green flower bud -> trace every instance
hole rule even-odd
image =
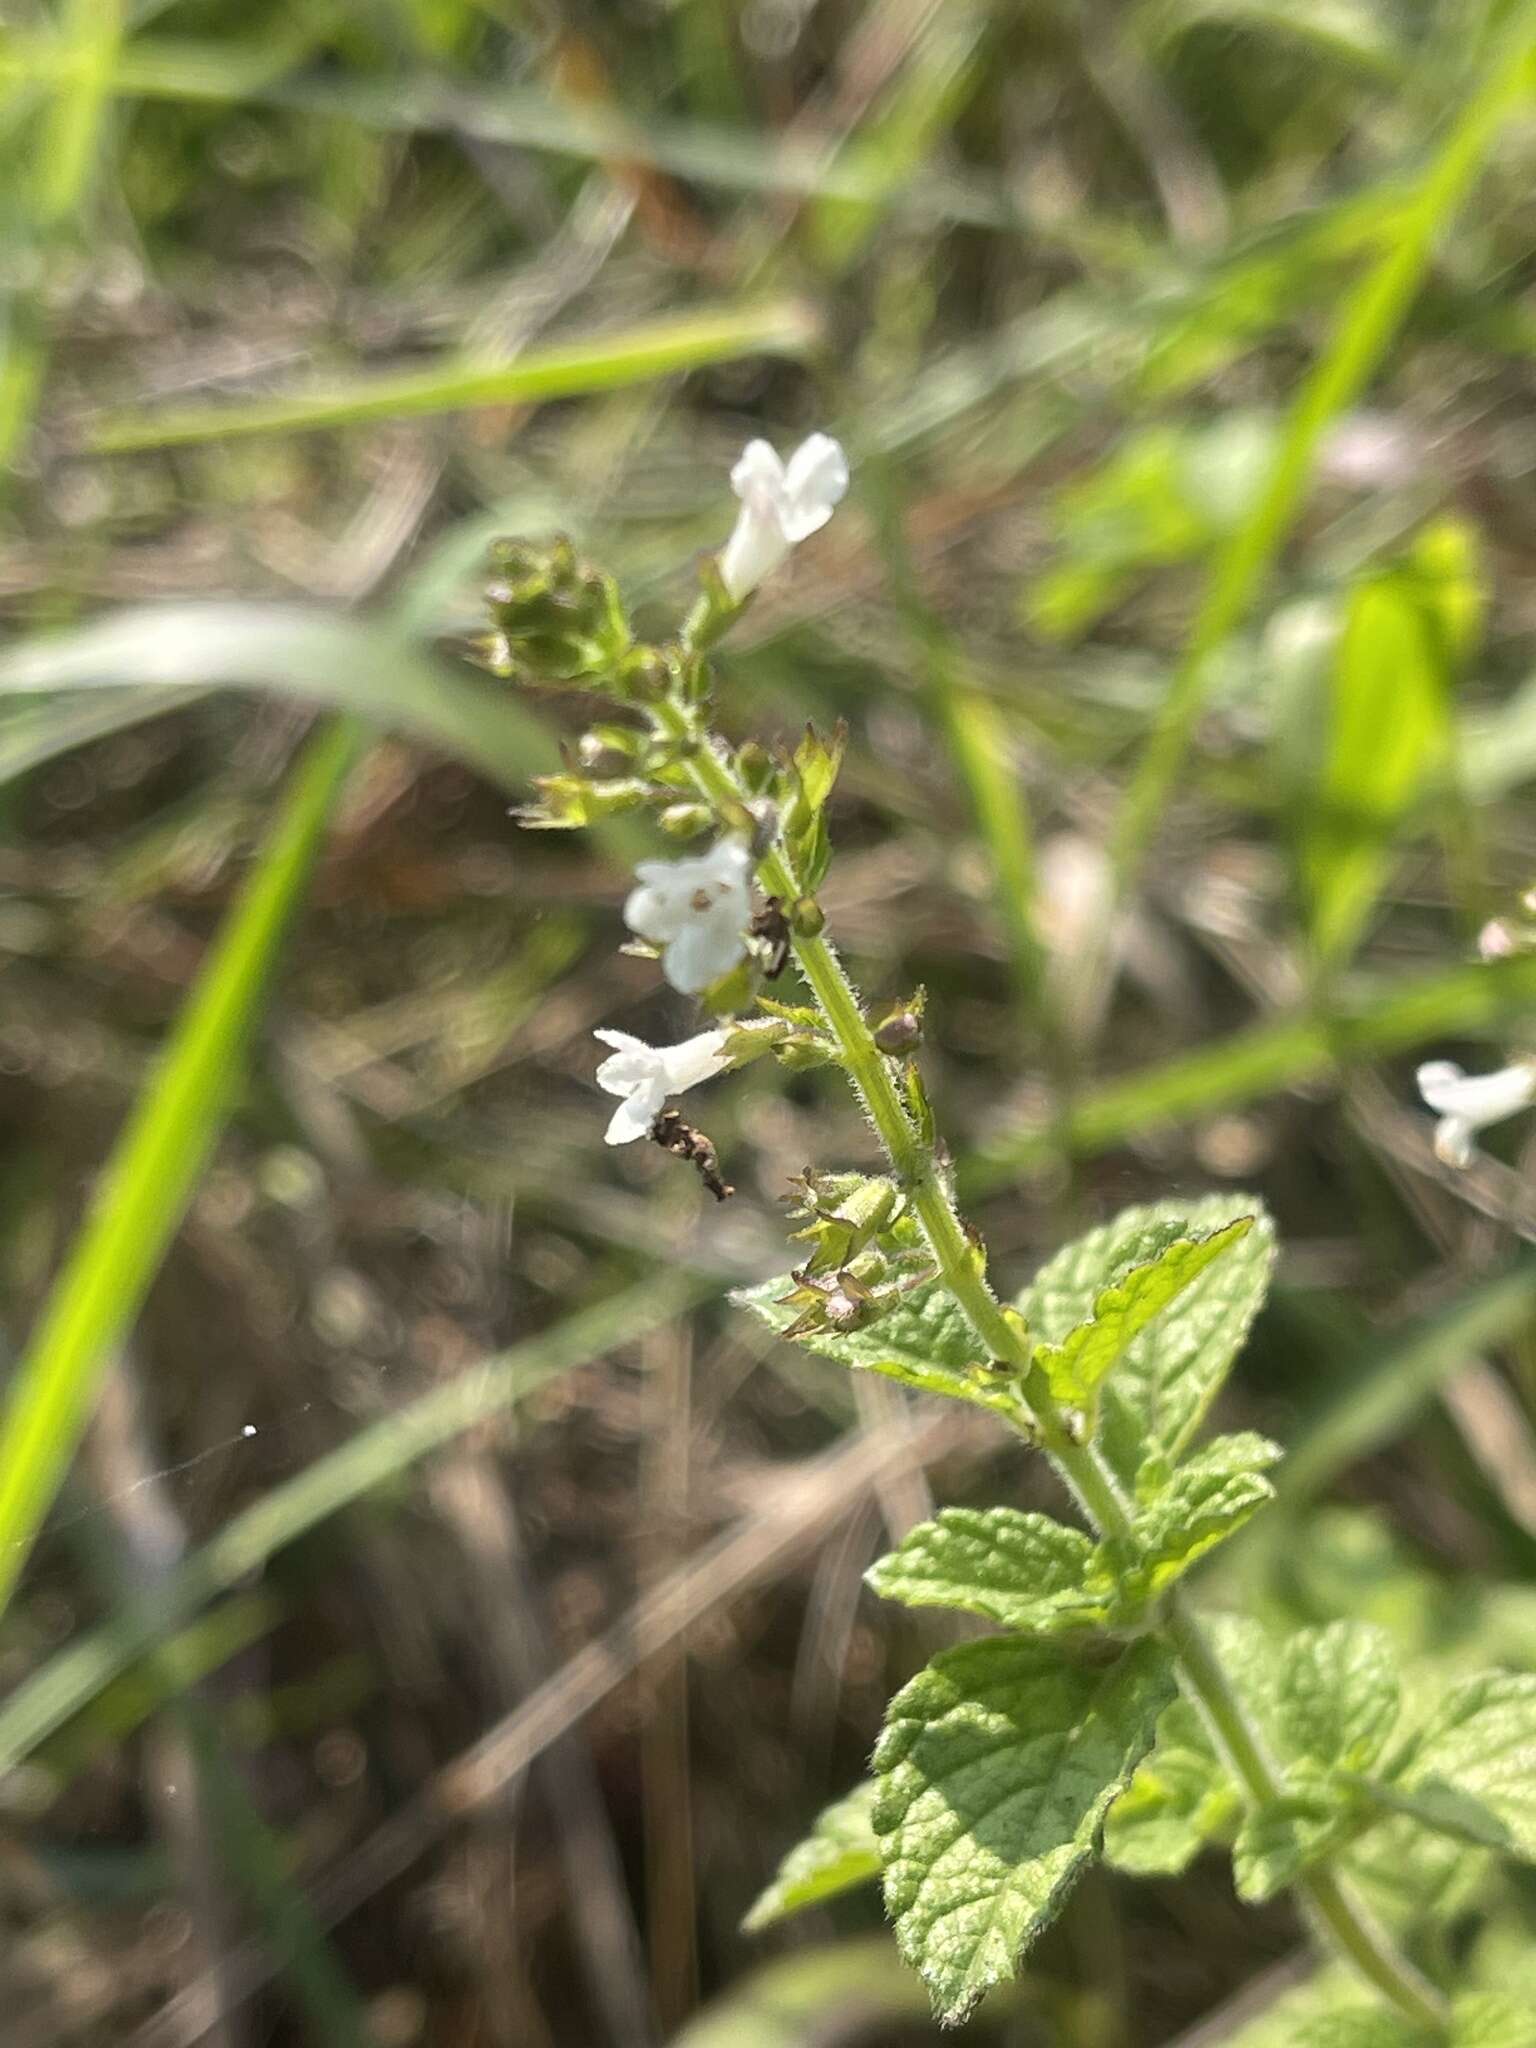
[[[752,795],[762,794],[769,788],[775,773],[775,765],[767,750],[755,741],[748,741],[737,751],[735,767]]]
[[[660,813],[659,822],[663,830],[675,838],[690,839],[708,830],[714,821],[713,814],[705,804],[690,802],[680,802],[669,805]]]
[[[902,1055],[912,1051],[922,1042],[922,1023],[919,1015],[909,1009],[899,1009],[888,1014],[875,1028],[873,1034],[875,1042],[882,1052],[893,1055]]]
[[[534,778],[540,801],[517,812],[518,821],[528,828],[565,829],[583,827],[608,817],[638,808],[651,798],[650,785],[636,779],[594,780],[571,772]]]
[[[491,579],[485,594],[493,631],[479,646],[481,659],[496,673],[535,683],[607,683],[633,642],[614,579],[580,559],[568,538],[561,537],[545,545],[510,538],[493,542],[490,552]]]

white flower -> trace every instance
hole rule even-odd
[[[725,1029],[711,1029],[671,1047],[654,1048],[624,1032],[598,1029],[593,1036],[616,1050],[596,1068],[596,1083],[606,1092],[623,1098],[609,1123],[605,1141],[612,1146],[645,1138],[669,1097],[675,1096],[715,1075],[726,1063],[722,1053],[728,1034]]]
[[[766,440],[751,440],[731,472],[731,485],[743,506],[718,563],[727,593],[740,603],[786,560],[793,547],[823,527],[849,488],[848,460],[839,442],[819,432],[800,443],[786,466]]]
[[[1536,1102],[1536,1062],[1520,1061],[1482,1076],[1468,1076],[1459,1065],[1444,1060],[1421,1064],[1416,1075],[1418,1089],[1426,1104],[1439,1114],[1434,1143],[1436,1154],[1444,1163],[1458,1168],[1467,1166],[1473,1157],[1475,1134],[1484,1127],[1508,1118]]]
[[[697,994],[731,969],[745,952],[744,933],[752,915],[750,887],[751,855],[740,841],[722,838],[706,855],[672,861],[646,861],[636,867],[639,886],[630,893],[622,914],[631,931],[662,947],[662,968],[667,981],[682,993]]]

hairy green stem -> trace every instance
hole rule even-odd
[[[934,1257],[941,1283],[963,1312],[988,1356],[1024,1375],[1030,1367],[1028,1338],[993,1292],[934,1151],[915,1127],[895,1081],[892,1062],[878,1049],[854,985],[824,932],[792,939],[798,965],[834,1036],[852,1085],[874,1126]],[[1250,1803],[1257,1805],[1283,1796],[1285,1784],[1192,1608],[1176,1592],[1167,1605],[1164,1634],[1174,1652],[1181,1684],[1197,1708]],[[1438,1992],[1393,1945],[1365,1907],[1333,1872],[1305,1872],[1296,1887],[1316,1931],[1403,2015],[1420,2025],[1443,2031],[1448,2011]],[[1115,1477],[1094,1446],[1076,1440],[1062,1411],[1037,1383],[1032,1387],[1033,1419],[1042,1446],[1089,1520],[1103,1536],[1128,1534],[1131,1513]],[[692,743],[686,759],[695,787],[717,812],[739,812],[748,794],[687,707],[667,700],[652,711],[657,730],[671,740]],[[777,843],[761,856],[758,872],[763,887],[788,905],[802,896],[799,880]]]

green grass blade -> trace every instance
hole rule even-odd
[[[182,409],[108,414],[85,425],[84,444],[100,453],[174,446],[234,436],[310,430],[485,407],[539,402],[618,388],[751,355],[802,355],[816,338],[816,322],[804,303],[777,302],[746,309],[697,312],[606,335],[597,341],[530,350],[509,363],[489,368],[459,358],[421,370],[364,376],[342,386],[274,398]]]
[[[121,98],[214,106],[250,102],[323,120],[347,121],[385,134],[440,131],[506,149],[542,152],[601,165],[626,160],[705,186],[740,193],[795,194],[865,206],[888,204],[905,219],[1012,231],[1020,221],[1018,196],[973,176],[910,174],[894,192],[883,166],[830,160],[824,143],[719,120],[670,119],[650,109],[641,123],[619,110],[558,100],[547,92],[503,82],[491,90],[467,78],[393,75],[386,79],[300,70],[318,38],[311,32],[268,28],[260,40],[218,42],[138,35],[121,51],[112,90]],[[0,50],[0,84],[57,82],[67,66],[54,38],[15,35]],[[1047,235],[1058,221],[1054,212],[1039,225]]]
[[[475,1425],[516,1405],[549,1381],[670,1320],[718,1289],[718,1282],[674,1271],[666,1271],[485,1361],[369,1426],[241,1511],[214,1538],[175,1567],[156,1589],[153,1612],[130,1611],[77,1640],[26,1681],[0,1708],[0,1775],[20,1761],[116,1678],[208,1602],[239,1584],[288,1544]]]
[[[45,121],[36,160],[35,215],[45,229],[68,221],[87,195],[95,166],[100,129],[110,104],[123,28],[123,0],[68,0],[63,12],[63,65]]]
[[[169,1702],[272,1631],[287,1611],[281,1601],[268,1592],[235,1595],[179,1632],[158,1641],[153,1656],[126,1670],[98,1694],[85,1711],[42,1748],[37,1760],[51,1782],[62,1788],[111,1748],[126,1741]]]
[[[56,65],[51,98],[32,143],[29,188],[9,196],[8,213],[19,218],[21,235],[32,240],[40,278],[46,279],[74,238],[83,238],[82,210],[89,196],[101,130],[110,111],[123,30],[123,0],[65,0],[56,34],[48,40]],[[6,292],[0,315],[0,464],[7,464],[28,434],[45,376],[49,349],[45,289]],[[12,275],[27,274],[10,250]]]
[[[1239,624],[1280,552],[1308,490],[1319,445],[1332,422],[1357,401],[1387,354],[1420,285],[1436,242],[1465,198],[1505,122],[1529,96],[1536,48],[1536,9],[1526,0],[1477,92],[1468,101],[1430,165],[1394,237],[1345,303],[1332,342],[1304,382],[1292,410],[1264,488],[1217,556],[1201,606],[1162,711],[1122,804],[1114,835],[1114,859],[1122,890],[1129,888],[1187,749],[1206,698],[1213,654]]]
[[[114,1345],[131,1326],[217,1134],[285,929],[311,868],[330,810],[359,751],[360,737],[352,726],[338,726],[312,741],[276,831],[221,934],[178,1023],[160,1069],[138,1100],[99,1184],[92,1208],[9,1386],[0,1425],[0,1611],[7,1602],[85,1426]]]
[[[211,684],[255,685],[356,712],[375,723],[432,740],[506,790],[523,795],[531,774],[556,759],[555,743],[510,691],[449,668],[408,644],[392,625],[302,607],[235,602],[192,602],[130,608],[78,629],[25,643],[0,657],[0,694],[123,686],[204,690]]]
[[[1374,1346],[1368,1356],[1352,1365],[1337,1396],[1301,1433],[1276,1476],[1281,1502],[1296,1510],[1327,1488],[1340,1473],[1401,1433],[1446,1380],[1486,1349],[1506,1343],[1529,1325],[1536,1308],[1536,1260],[1525,1259],[1503,1274],[1468,1288],[1449,1303]]]
[[[1019,1172],[1047,1161],[1063,1145],[1073,1156],[1091,1156],[1146,1131],[1244,1104],[1276,1091],[1323,1078],[1340,1063],[1398,1054],[1447,1038],[1488,1033],[1527,1014],[1536,1003],[1536,959],[1527,957],[1461,967],[1443,974],[1420,977],[1341,1005],[1327,1021],[1301,1016],[1260,1023],[1213,1044],[1083,1092],[1059,1125],[1006,1136],[970,1159],[960,1172],[962,1192],[974,1196],[1001,1185]]]
[[[341,1965],[310,1904],[287,1848],[263,1817],[229,1752],[207,1703],[193,1696],[180,1703],[180,1717],[196,1760],[198,1788],[222,1864],[254,1912],[274,1961],[288,1980],[308,2022],[308,2037],[319,2048],[369,2048],[374,2038],[361,1997]]]

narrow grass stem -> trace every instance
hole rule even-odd
[[[898,1090],[891,1061],[877,1047],[857,992],[825,932],[793,938],[796,962],[839,1047],[846,1072],[886,1151],[936,1262],[940,1282],[959,1306],[987,1355],[1023,1374],[1030,1366],[1028,1339],[993,1291],[974,1253],[974,1244],[933,1148],[916,1128]],[[1164,1626],[1183,1688],[1196,1705],[1251,1805],[1282,1797],[1285,1782],[1192,1608],[1176,1594],[1168,1604]],[[1403,2015],[1420,2025],[1443,2031],[1447,2016],[1444,2002],[1334,1873],[1324,1870],[1303,1875],[1296,1887],[1317,1933]],[[1114,1475],[1093,1446],[1077,1442],[1062,1411],[1042,1392],[1034,1395],[1033,1419],[1042,1447],[1098,1532],[1124,1536],[1130,1528],[1130,1511]],[[688,708],[668,701],[652,713],[660,733],[694,743],[687,759],[696,789],[718,811],[739,811],[748,795]],[[782,848],[774,844],[761,857],[758,873],[764,889],[788,903],[803,893]]]

